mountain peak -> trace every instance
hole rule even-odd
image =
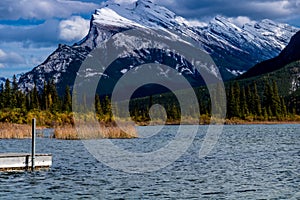
[[[240,72],[244,72],[257,63],[275,56],[287,45],[290,39],[298,29],[291,26],[274,23],[270,21],[263,21],[256,24],[250,24],[241,28],[234,24],[232,20],[219,15],[214,18],[211,22],[204,27],[194,26],[187,20],[164,7],[155,4],[147,0],[129,1],[119,4],[117,0],[104,3],[92,16],[90,29],[88,35],[81,41],[72,46],[60,45],[58,49],[43,63],[21,77],[19,85],[22,90],[27,90],[33,87],[35,81],[40,89],[44,80],[54,79],[61,89],[64,89],[64,84],[72,85],[72,77],[76,77],[76,71],[80,66],[82,62],[91,51],[99,46],[116,34],[123,31],[136,28],[155,29],[182,36],[193,43],[197,47],[209,53],[214,60],[224,78],[227,79],[231,78]],[[191,73],[192,78],[195,74]],[[94,72],[90,74],[98,74]],[[181,62],[180,65],[185,65]],[[212,71],[212,69],[207,70]]]
[[[278,56],[269,60],[267,60],[256,65],[248,71],[248,72],[241,76],[241,78],[247,78],[264,74],[275,71],[293,62],[298,61],[300,60],[300,50],[299,52],[300,46],[300,31],[299,31],[291,38],[290,42]]]

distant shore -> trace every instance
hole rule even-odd
[[[87,124],[81,125],[79,131],[75,127],[71,125],[66,125],[55,127],[47,127],[43,126],[37,127],[38,131],[37,136],[43,138],[44,136],[43,130],[47,128],[53,129],[53,133],[50,137],[54,139],[67,140],[94,139],[127,139],[138,138],[137,133],[135,127],[125,124],[119,127],[112,123],[102,123],[97,127]],[[30,125],[24,124],[26,125],[21,124],[5,123],[0,123],[0,139],[26,139],[31,138],[31,134],[32,128]]]
[[[40,130],[38,134],[39,137],[44,137],[43,133],[43,129],[49,128],[53,128],[54,132],[52,138],[64,140],[94,139],[100,138],[117,139],[129,139],[138,137],[135,127],[129,126],[124,123],[123,127],[118,127],[113,123],[109,124],[107,123],[101,125],[101,128],[97,129],[84,124],[80,134],[73,125],[64,125],[57,127],[52,127],[38,126],[37,129]],[[26,124],[0,123],[0,139],[22,139],[31,138],[31,126]],[[211,124],[237,125],[269,125],[292,124],[300,124],[300,120],[285,120],[281,121],[277,120],[267,121],[249,121],[237,119],[231,120],[226,119],[224,123],[216,123],[212,122]],[[168,122],[164,123],[160,121],[158,121],[151,124],[145,122],[141,122],[137,123],[137,126],[142,126],[175,125],[173,126],[180,125],[180,121],[172,122]],[[202,123],[197,124],[194,120],[190,122],[184,120],[182,125],[210,125],[209,121]]]
[[[226,122],[225,125],[272,125],[289,124],[300,124],[300,121],[253,121],[251,122],[247,121],[244,121],[240,122]]]

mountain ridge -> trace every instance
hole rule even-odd
[[[24,91],[31,90],[35,83],[41,90],[44,82],[53,79],[57,85],[62,90],[67,85],[72,85],[72,80],[75,76],[80,65],[91,51],[96,48],[115,34],[127,30],[137,27],[154,28],[166,31],[172,31],[176,33],[191,38],[200,49],[204,50],[210,54],[218,66],[223,78],[228,79],[243,73],[260,61],[271,58],[279,54],[283,47],[287,45],[290,37],[299,29],[288,25],[276,23],[269,20],[264,20],[254,24],[246,24],[241,28],[232,23],[222,16],[217,16],[206,26],[199,27],[189,25],[188,21],[169,10],[163,7],[146,0],[140,0],[135,3],[122,6],[119,4],[109,2],[96,11],[92,16],[90,29],[88,35],[82,40],[72,46],[65,45],[61,45],[48,57],[46,61],[21,77],[19,81],[19,88]]]
[[[290,42],[277,57],[264,61],[256,65],[247,72],[239,77],[242,78],[248,78],[272,72],[277,70],[293,62],[298,61],[300,60],[300,31],[299,31],[292,37]]]

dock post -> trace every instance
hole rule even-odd
[[[32,171],[34,171],[35,167],[35,153],[36,137],[36,119],[34,119],[36,118],[32,119],[32,164],[31,168],[32,166]]]

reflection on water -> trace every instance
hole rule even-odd
[[[129,174],[114,170],[102,164],[91,156],[80,141],[63,141],[46,138],[37,138],[37,152],[42,153],[53,153],[53,166],[50,171],[15,173],[0,173],[0,199],[54,198],[59,199],[102,198],[114,199],[127,198],[159,199],[164,198],[189,199],[274,199],[299,199],[300,183],[300,125],[252,125],[250,126],[226,126],[219,142],[210,155],[202,159],[198,158],[200,148],[207,127],[201,126],[193,144],[181,158],[171,165],[156,172],[144,174]],[[178,127],[174,126],[168,126],[159,134],[149,138],[126,140],[114,140],[115,144],[130,151],[149,152],[162,147],[173,137]],[[31,140],[0,140],[0,152],[30,152]],[[141,132],[146,127],[140,127]],[[148,126],[147,131],[152,128]]]

